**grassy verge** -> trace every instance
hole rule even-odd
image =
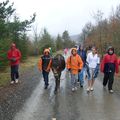
[[[35,66],[37,63],[39,59],[39,57],[30,57],[22,63],[20,65],[20,71],[19,69],[20,73],[23,73],[27,70]],[[9,85],[10,79],[10,68],[8,68],[5,70],[0,72],[0,87],[3,86],[7,85],[8,83]]]

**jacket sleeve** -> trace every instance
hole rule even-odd
[[[117,56],[116,57],[115,61],[116,73],[120,72],[119,71],[119,66]]]
[[[105,56],[104,56],[101,62],[100,67],[100,71],[103,72],[104,72],[105,60]]]
[[[18,49],[16,60],[20,60],[21,58],[21,53]]]
[[[86,59],[86,61],[89,65],[89,52]]]
[[[67,69],[70,69],[71,68],[70,63],[70,56],[67,60],[66,65]]]
[[[38,62],[38,68],[41,72],[42,68],[42,58],[40,58],[40,60]]]
[[[46,71],[50,71],[50,70],[52,66],[52,59],[50,59],[48,66]]]
[[[81,70],[83,67],[83,62],[80,56],[78,56],[79,69]]]

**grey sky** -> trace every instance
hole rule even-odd
[[[40,29],[46,27],[51,34],[54,35],[61,33],[65,30],[68,30],[70,34],[76,34],[80,33],[82,29],[86,22],[93,21],[92,15],[98,10],[98,9],[105,13],[104,16],[109,16],[112,7],[114,8],[118,5],[120,4],[120,0],[11,0],[9,1],[14,2],[14,5],[17,10],[17,14],[22,18],[20,19],[28,19],[31,14],[32,16],[32,13],[36,12],[37,16],[35,25],[36,24],[37,24],[40,32]]]

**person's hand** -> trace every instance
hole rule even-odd
[[[71,71],[71,68],[69,68],[68,71]]]
[[[78,72],[81,72],[81,69],[78,69]]]
[[[16,58],[12,58],[11,60],[12,62],[16,62]]]

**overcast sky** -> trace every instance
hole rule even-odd
[[[96,13],[97,10],[102,10],[100,11],[104,12],[104,17],[106,17],[110,15],[111,10],[112,6],[114,8],[118,5],[120,4],[120,0],[10,0],[10,2],[14,2],[14,6],[16,9],[17,14],[18,14],[21,19],[29,19],[29,16],[33,14],[32,13],[36,12],[37,15],[35,24],[38,25],[39,31],[41,30],[39,29],[46,27],[49,32],[53,35],[55,35],[59,33],[61,34],[64,30],[68,30],[71,35],[78,34],[80,33],[83,27],[87,22],[92,21],[93,21],[93,13]],[[1,1],[3,0],[0,0]]]

